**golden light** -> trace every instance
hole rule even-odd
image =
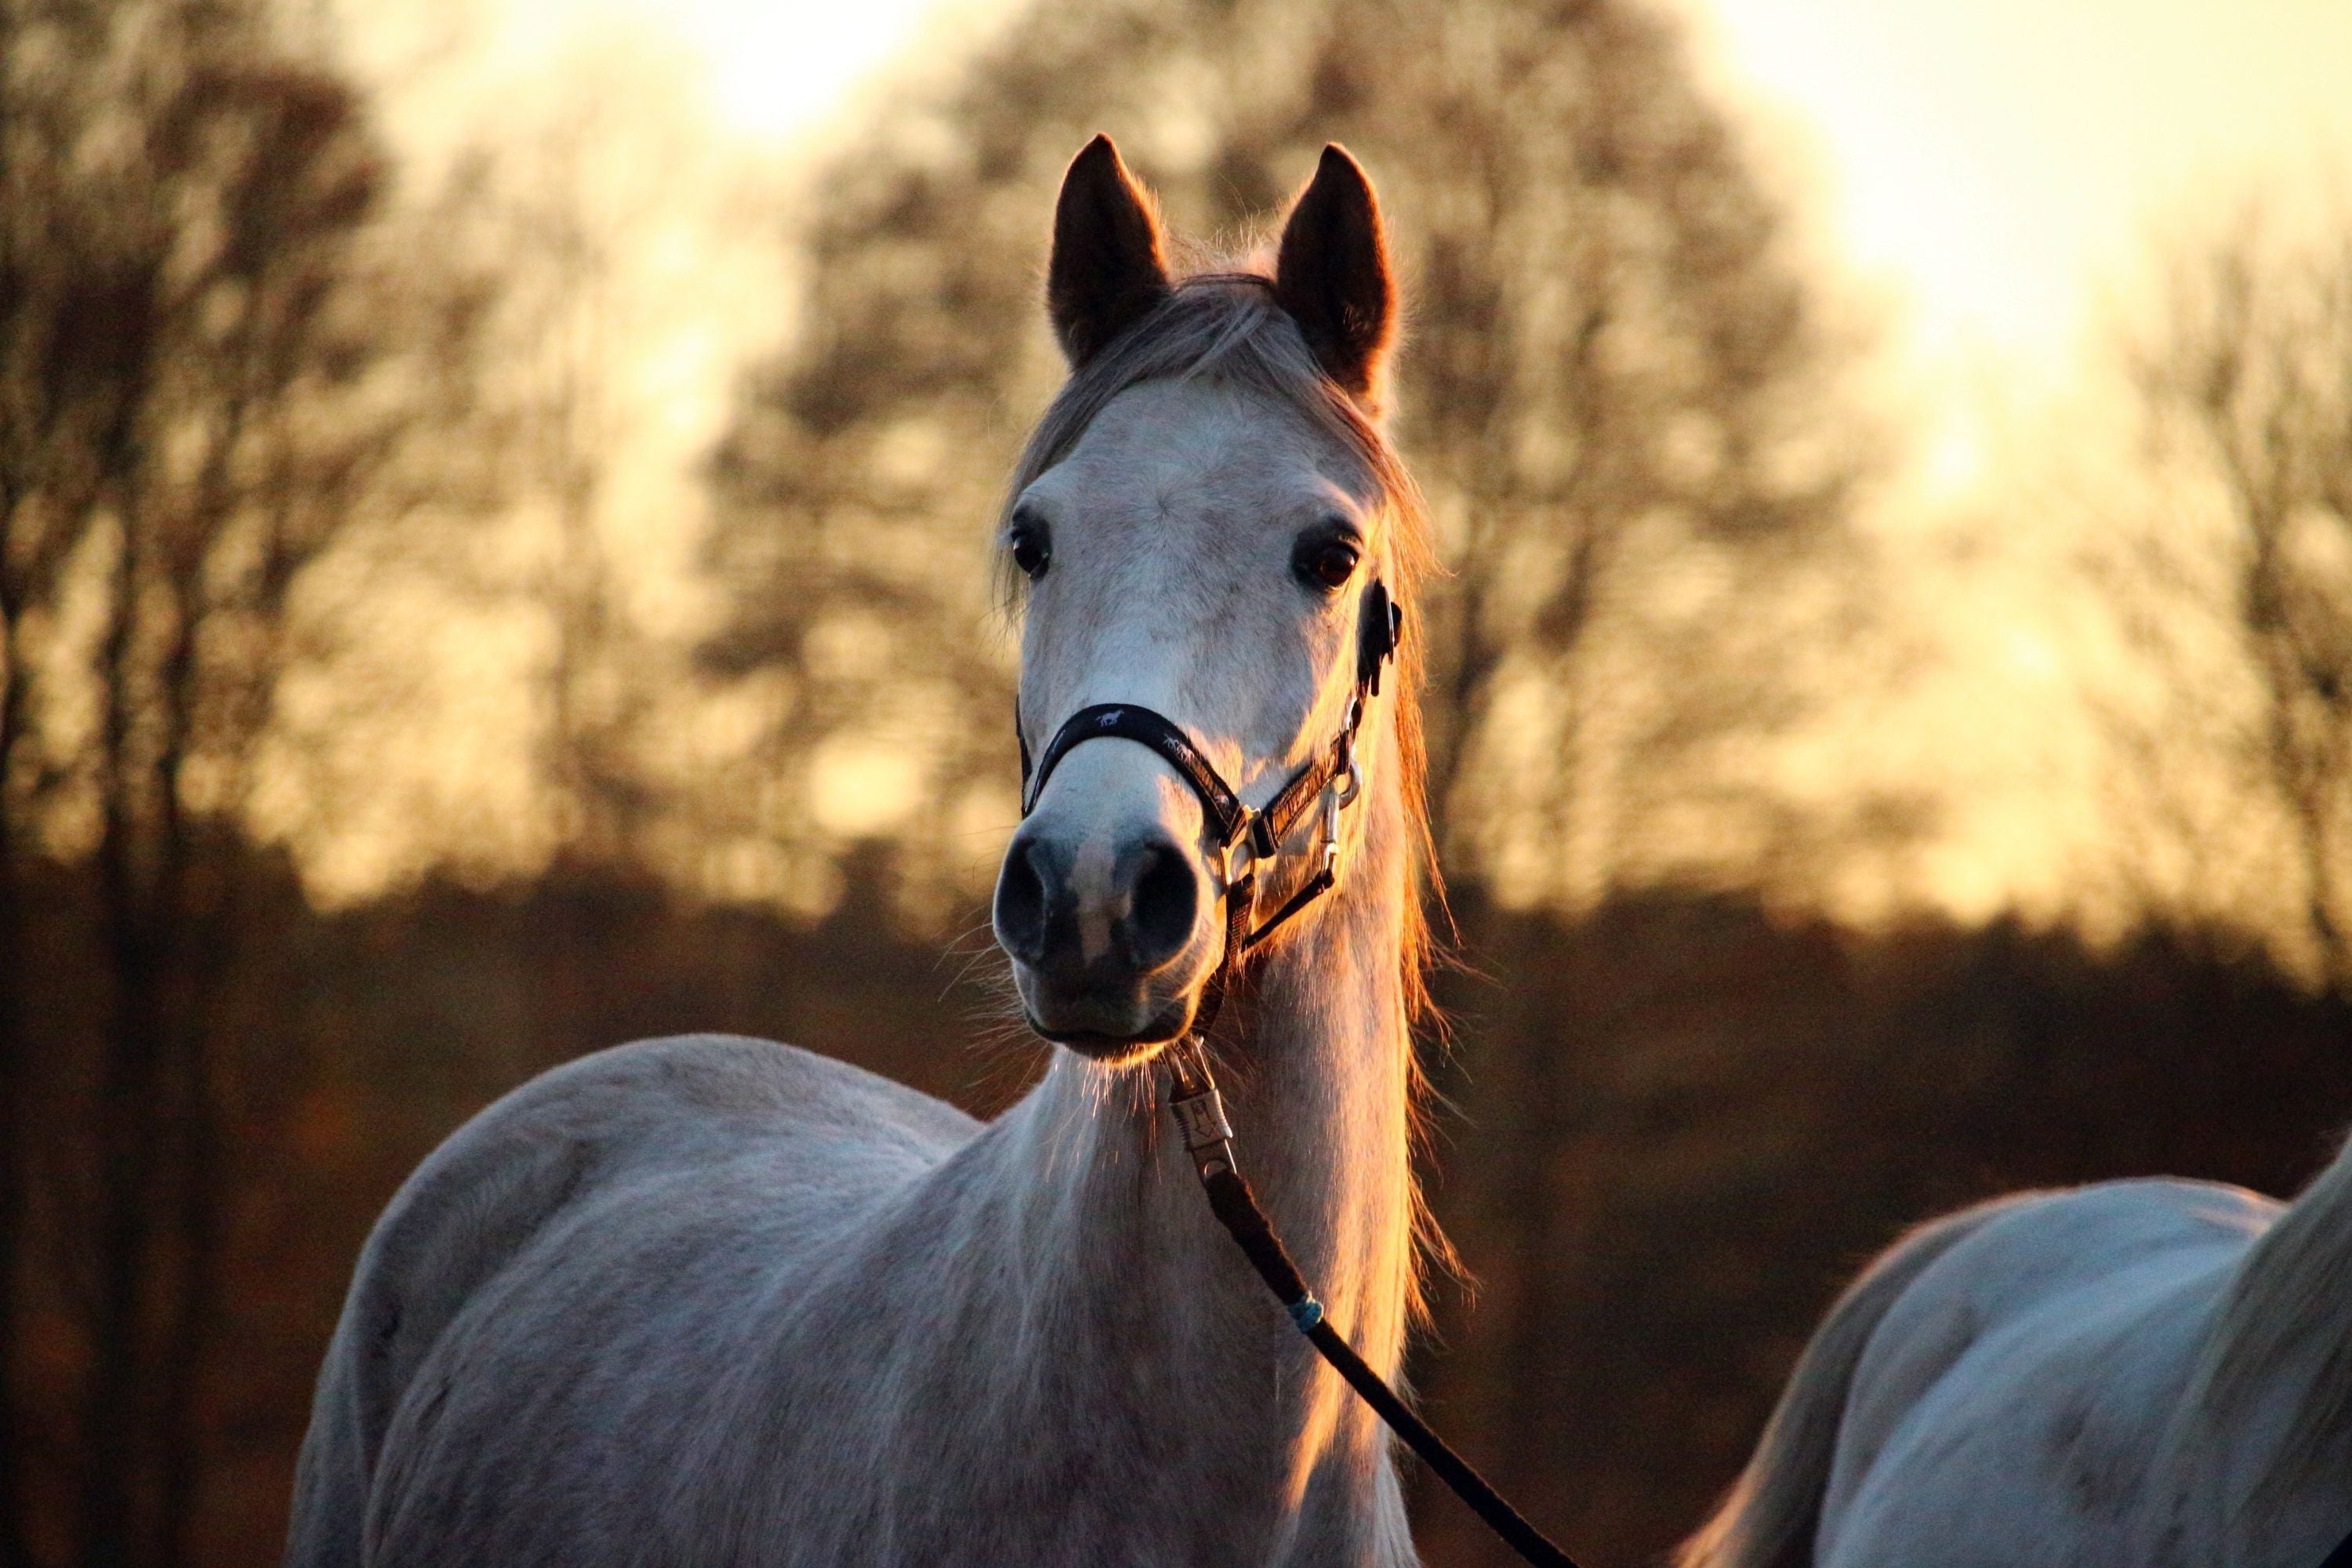
[[[619,24],[631,29],[668,34],[698,60],[713,118],[747,137],[768,142],[785,142],[817,126],[841,106],[856,87],[910,43],[919,26],[941,8],[938,0],[862,0],[856,5],[823,4],[809,0],[508,0],[500,28],[504,47],[560,49],[562,40]]]
[[[2352,7],[2336,0],[2254,0],[2234,6],[2193,0],[1685,0],[1713,74],[1779,132],[1778,141],[1822,176],[1835,247],[1866,274],[1893,283],[1910,310],[1913,344],[1931,363],[1952,350],[1990,345],[2042,372],[2056,374],[2076,348],[2100,293],[2128,268],[2152,221],[2233,181],[2292,183],[2308,162],[2352,153]]]

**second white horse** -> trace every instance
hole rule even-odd
[[[2344,1154],[2289,1206],[2229,1186],[2147,1179],[2010,1198],[1927,1225],[1874,1263],[1835,1308],[1804,1354],[1749,1466],[1715,1521],[1683,1551],[1683,1568],[2316,1568],[2352,1527],[2352,1154]]]

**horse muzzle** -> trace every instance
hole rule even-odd
[[[1155,828],[1118,841],[1093,835],[1075,841],[1055,835],[1051,820],[1042,816],[1024,826],[1010,847],[997,884],[992,914],[996,938],[1013,961],[1016,986],[1031,1025],[1041,1036],[1097,1059],[1134,1059],[1185,1033],[1196,1014],[1202,987],[1211,973],[1213,893],[1197,859]]]

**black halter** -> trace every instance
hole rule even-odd
[[[1403,614],[1377,578],[1365,590],[1360,614],[1357,677],[1344,724],[1333,742],[1297,772],[1264,808],[1253,811],[1218,773],[1181,725],[1139,704],[1106,703],[1083,708],[1062,723],[1034,766],[1015,708],[1024,777],[1023,816],[1031,813],[1053,773],[1074,748],[1089,741],[1116,737],[1145,746],[1167,761],[1200,800],[1210,834],[1226,858],[1225,903],[1228,942],[1219,982],[1236,963],[1314,900],[1338,885],[1338,812],[1354,800],[1361,786],[1353,750],[1370,700],[1380,691],[1381,670],[1392,658],[1401,640]],[[1270,918],[1252,927],[1258,867],[1278,858],[1281,847],[1319,798],[1327,802],[1321,864],[1306,884]],[[1244,850],[1247,858],[1236,867],[1236,853]]]

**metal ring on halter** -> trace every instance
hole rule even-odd
[[[1259,835],[1256,830],[1262,819],[1262,813],[1244,807],[1244,814],[1238,830],[1222,847],[1223,889],[1229,892],[1245,879],[1254,876],[1259,860],[1265,858],[1257,841]]]
[[[1344,775],[1333,785],[1339,790],[1336,805],[1343,808],[1352,804],[1360,795],[1364,783],[1360,764],[1355,760],[1351,744],[1347,748]]]
[[[1363,783],[1360,766],[1355,760],[1350,747],[1344,773],[1326,786],[1323,797],[1322,827],[1322,875],[1335,882],[1340,847],[1340,813],[1361,794]]]

